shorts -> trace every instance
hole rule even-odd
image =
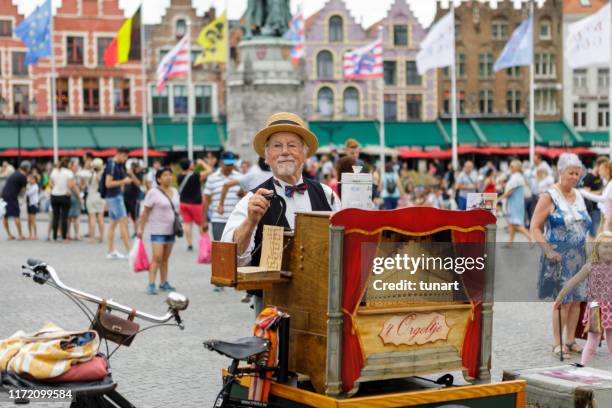
[[[120,220],[127,217],[127,213],[126,208],[124,202],[123,196],[121,194],[115,197],[111,197],[106,199],[109,214],[109,218],[114,221]]]
[[[124,205],[125,203],[127,213],[130,217],[132,220],[137,221],[139,217],[139,214],[140,204],[139,200],[124,200]]]
[[[27,208],[27,214],[34,215],[38,213],[39,212],[39,208],[38,205],[28,205]]]
[[[18,198],[11,199],[7,198],[3,198],[6,203],[6,211],[4,217],[7,218],[19,218],[20,214],[20,210],[19,203],[17,199]]]
[[[180,214],[182,219],[184,223],[194,223],[198,226],[202,224],[203,220],[203,208],[202,204],[196,204],[180,203]]]
[[[151,239],[151,243],[156,244],[173,244],[175,241],[175,235],[163,235],[151,234],[150,239]]]

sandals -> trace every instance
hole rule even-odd
[[[561,345],[555,345],[557,346],[553,346],[552,352],[555,356],[559,357],[563,351],[563,358],[570,358],[571,356],[568,349],[567,351],[564,346],[562,349]]]
[[[568,349],[571,352],[580,354],[581,352],[582,354],[583,349],[575,340],[574,342],[566,344],[565,345]]]

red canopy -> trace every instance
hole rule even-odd
[[[168,154],[167,153],[160,151],[149,149],[147,149],[147,153],[149,157],[164,157]],[[143,157],[143,149],[137,149],[129,152],[129,156]]]

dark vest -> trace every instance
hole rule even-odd
[[[259,222],[255,232],[254,245],[255,250],[251,253],[251,265],[259,265],[261,253],[261,245],[263,234],[263,225],[275,225],[282,226],[286,229],[290,229],[289,224],[285,216],[285,212],[286,204],[283,196],[277,195],[270,203],[270,207]],[[332,211],[325,195],[323,188],[319,182],[305,178],[302,179],[308,186],[308,194],[311,204],[312,211]],[[262,188],[275,191],[275,187],[273,182],[273,178],[271,178],[252,190],[253,193]]]

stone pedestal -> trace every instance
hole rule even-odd
[[[304,87],[305,77],[303,69],[298,68],[291,64],[290,55],[292,43],[280,38],[272,37],[257,37],[253,39],[243,41],[238,44],[241,61],[237,68],[230,74],[228,81],[229,93],[227,103],[228,139],[225,147],[239,154],[242,158],[253,161],[257,160],[257,156],[252,147],[252,141],[257,131],[263,127],[268,116],[279,111],[286,111],[295,113],[303,117],[305,109],[304,98]]]

